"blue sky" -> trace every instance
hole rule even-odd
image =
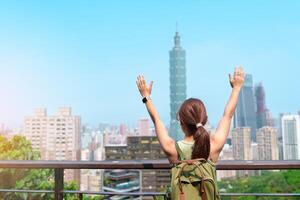
[[[0,112],[0,122],[13,126],[21,125],[24,115],[31,115],[35,107],[47,107],[50,114],[55,114],[58,106],[72,106],[74,113],[81,116],[84,123],[96,124],[103,121],[115,124],[124,122],[134,127],[139,118],[148,116],[135,86],[135,78],[140,73],[144,74],[148,80],[154,80],[153,98],[163,120],[168,124],[169,118],[169,76],[168,51],[172,48],[176,22],[178,22],[183,46],[187,52],[187,96],[201,98],[206,104],[210,120],[214,125],[218,122],[230,93],[228,74],[237,65],[242,64],[247,72],[252,74],[255,82],[262,81],[266,91],[267,105],[275,117],[280,112],[297,112],[300,108],[299,77],[300,71],[299,50],[300,20],[300,1],[292,1],[168,1],[67,1],[11,1],[1,2],[0,11],[0,91],[1,95]]]

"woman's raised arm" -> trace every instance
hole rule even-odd
[[[149,87],[147,84],[143,76],[139,75],[136,82],[137,86],[145,104],[149,114],[154,124],[156,134],[158,138],[160,144],[167,155],[170,161],[173,161],[177,159],[177,154],[174,141],[169,135],[163,123],[160,118],[158,113],[154,106],[152,101],[150,97],[152,90],[153,81],[150,82]]]
[[[232,91],[228,102],[225,108],[224,113],[219,123],[215,134],[211,136],[211,159],[216,162],[222,149],[225,144],[230,130],[231,122],[233,116],[238,102],[239,94],[244,82],[244,78],[245,76],[244,71],[242,67],[237,67],[239,68],[235,68],[235,71],[233,77],[230,73],[229,75],[229,79],[232,89]]]

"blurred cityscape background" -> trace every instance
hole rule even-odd
[[[300,32],[299,14],[296,12],[300,5],[296,0],[291,4],[267,1],[246,3],[235,1],[213,3],[195,2],[187,4],[170,1],[149,4],[138,2],[101,3],[96,1],[73,3],[67,1],[41,3],[32,1],[24,3],[3,3],[0,9],[0,24],[3,30],[0,34],[0,77],[1,104],[0,109],[0,160],[83,160],[81,161],[166,159],[157,139],[153,126],[142,103],[135,85],[135,77],[142,72],[148,80],[154,80],[153,99],[171,136],[178,141],[184,136],[176,119],[176,113],[181,103],[188,97],[197,97],[203,99],[207,107],[210,122],[205,126],[213,135],[230,93],[228,74],[233,72],[235,65],[243,64],[246,72],[245,84],[240,94],[229,137],[220,157],[221,160],[300,160],[300,109],[299,76],[300,72],[298,56],[300,52],[298,36]],[[170,180],[169,170],[65,170],[66,187],[92,191],[125,192],[144,191],[142,192],[164,191]],[[264,181],[273,179],[283,181],[277,185],[255,185],[250,189],[268,192],[266,188],[272,188],[277,192],[299,192],[300,173],[293,171],[223,171],[217,170],[221,192],[249,192],[245,182],[254,183],[254,179]],[[52,172],[46,170],[22,172],[1,169],[0,177],[9,177],[10,181],[0,181],[1,188],[30,187],[31,180],[42,180],[34,185],[40,188],[53,186],[45,185]],[[109,199],[140,199],[140,197],[116,196]],[[38,195],[36,198],[47,199]]]

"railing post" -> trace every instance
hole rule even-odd
[[[55,170],[55,183],[54,187],[55,191],[55,200],[63,200],[64,178],[64,169],[60,168],[56,169]]]

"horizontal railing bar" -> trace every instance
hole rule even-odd
[[[54,190],[35,190],[27,189],[29,190],[23,189],[0,189],[0,194],[1,192],[4,193],[11,193],[9,192],[14,193],[54,193]]]
[[[88,194],[107,195],[112,195],[131,196],[153,196],[153,195],[157,196],[161,196],[165,195],[165,193],[151,192],[131,192],[125,193],[107,192],[88,191],[69,190],[65,190],[61,192],[67,194]],[[55,191],[53,190],[38,190],[14,189],[0,189],[0,194],[1,192],[6,193],[53,193],[53,195]]]
[[[264,196],[281,197],[299,197],[300,195],[300,193],[222,193],[219,195],[224,196]]]
[[[2,160],[0,163],[0,168],[13,168],[36,169],[94,169],[169,169],[173,166],[166,160],[118,160],[110,161],[106,160],[102,161],[14,161],[11,160],[7,161]],[[300,169],[300,160],[274,160],[270,161],[260,160],[253,160],[249,161],[241,160],[220,160],[216,165],[217,170],[261,170],[284,169]]]
[[[151,192],[139,192],[125,193],[107,192],[88,191],[66,191],[65,189],[64,193],[79,194],[87,194],[106,195],[111,195],[130,196],[163,196],[167,193]],[[221,196],[276,196],[283,197],[287,196],[292,197],[296,197],[300,196],[300,193],[220,193]]]
[[[166,195],[166,193],[160,192],[119,192],[121,193],[113,192],[106,192],[88,191],[82,191],[68,190],[64,190],[64,193],[71,194],[79,194],[102,195],[112,195],[129,196],[162,196]]]
[[[67,194],[77,194],[106,195],[111,195],[130,196],[164,196],[165,194],[166,193],[160,192],[137,192],[127,193],[105,192],[89,191],[69,190],[65,190],[61,192]],[[221,196],[259,196],[288,197],[299,197],[300,193],[220,193]],[[1,192],[8,193],[53,193],[54,195],[54,190],[31,190],[11,189],[0,189],[0,194]]]

